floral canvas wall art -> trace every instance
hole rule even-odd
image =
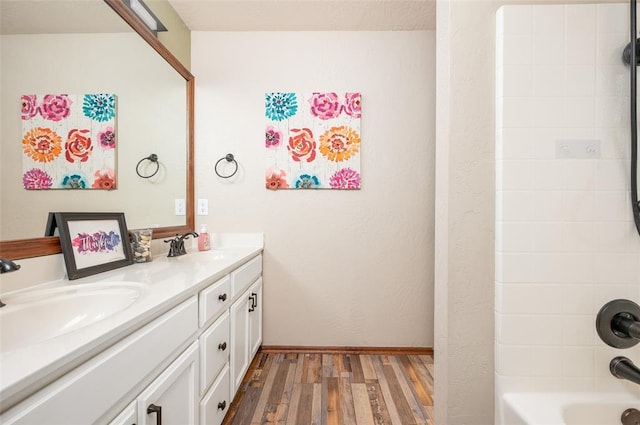
[[[112,94],[90,94],[78,95],[58,94],[22,95],[21,103],[23,167],[23,187],[28,190],[57,189],[99,189],[110,190],[116,188],[116,96]]]
[[[297,93],[271,92],[265,94],[265,114],[267,119],[265,131],[265,145],[267,156],[265,183],[267,189],[361,189],[360,162],[361,138],[360,133],[361,107],[361,94],[356,92],[338,93],[331,92]]]

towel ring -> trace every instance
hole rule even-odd
[[[214,167],[214,170],[216,174],[220,177],[225,179],[229,178],[233,176],[237,173],[238,169],[238,164],[236,160],[235,159],[233,154],[229,153],[224,157],[219,159],[216,163]],[[235,164],[235,168],[233,172],[231,174],[227,175],[226,176],[221,174],[218,170],[218,166],[224,159],[228,162],[232,162]]]
[[[142,159],[137,163],[136,170],[137,175],[142,178],[150,178],[157,174],[159,170],[159,166],[158,157],[156,154],[151,154],[151,155],[147,157]],[[146,176],[141,174],[139,170],[139,168],[143,161],[144,161],[147,160],[153,163],[155,163],[156,167],[155,171],[151,174]]]

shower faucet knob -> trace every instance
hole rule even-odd
[[[596,329],[601,339],[610,346],[617,348],[629,348],[634,346],[640,342],[640,306],[632,301],[623,299],[616,299],[605,304],[600,310],[596,319]]]

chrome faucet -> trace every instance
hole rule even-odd
[[[169,251],[167,257],[175,257],[187,254],[184,242],[190,236],[198,237],[198,234],[195,232],[189,232],[182,235],[178,235],[174,238],[169,240],[164,240],[165,243],[169,243],[170,245]]]
[[[17,264],[16,265],[13,261],[6,259],[0,258],[0,273],[2,274],[19,270],[21,266]],[[0,299],[0,308],[5,306],[7,304],[3,303]]]

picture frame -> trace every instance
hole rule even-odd
[[[55,225],[58,229],[61,246],[69,280],[73,280],[133,264],[133,257],[124,213],[84,212],[57,212],[52,215],[55,219]]]
[[[49,212],[44,235],[46,237],[55,236],[59,236],[59,235],[55,218],[55,212]]]

